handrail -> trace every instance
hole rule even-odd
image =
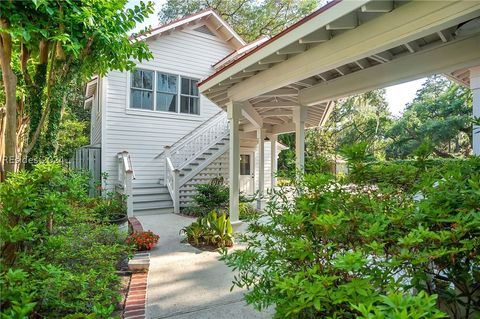
[[[229,129],[228,119],[225,112],[211,121],[194,135],[176,146],[170,148],[170,158],[175,168],[182,169],[189,164],[199,156],[217,143],[228,135]]]
[[[180,177],[179,174],[179,170],[174,168],[173,164],[168,156],[168,149],[167,151],[166,165],[165,172],[165,184],[172,198],[174,209],[174,213],[179,213],[179,187],[180,189],[179,181]]]
[[[195,135],[195,136],[206,130],[206,128],[207,128],[214,123],[217,118],[222,118],[224,115],[226,118],[226,113],[222,110],[217,113],[204,122],[194,129],[181,138],[176,142],[170,146],[172,151],[173,151],[184,145],[191,136]],[[164,150],[156,156],[155,159],[160,158],[161,156],[165,155],[165,150]]]
[[[130,155],[127,151],[117,153],[118,163],[118,181],[117,185],[120,186],[116,191],[126,196],[127,211],[127,215],[132,218],[133,214],[133,186],[132,184],[135,177],[134,171]]]

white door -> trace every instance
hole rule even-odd
[[[255,161],[254,156],[254,152],[244,152],[240,154],[240,192],[241,192],[247,195],[252,195],[254,192],[254,187],[255,183],[254,178],[254,163]]]

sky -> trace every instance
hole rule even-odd
[[[401,115],[407,103],[411,103],[414,98],[417,90],[419,90],[425,79],[420,79],[413,81],[404,83],[386,88],[386,98],[392,115],[397,116]],[[149,16],[142,24],[138,24],[136,28],[131,32],[135,32],[140,30],[147,26],[158,27],[158,13],[166,0],[154,0],[154,13]],[[128,7],[132,7],[139,4],[141,0],[129,0],[127,6]]]

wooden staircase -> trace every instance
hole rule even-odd
[[[146,215],[179,212],[181,207],[189,206],[195,193],[195,185],[208,183],[214,178],[219,176],[228,177],[228,156],[229,138],[228,122],[225,112],[221,111],[171,146],[167,146],[164,151],[155,158],[165,161],[165,172],[158,183],[151,184],[133,183],[132,197],[133,215]]]

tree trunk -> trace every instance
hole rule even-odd
[[[5,94],[5,145],[4,158],[3,160],[5,173],[7,174],[15,171],[16,165],[16,136],[16,126],[17,122],[16,109],[16,92],[17,78],[13,71],[11,66],[12,44],[12,40],[10,34],[3,32],[0,35],[0,61]],[[3,19],[0,22],[0,26],[3,28],[8,28],[8,22]]]

